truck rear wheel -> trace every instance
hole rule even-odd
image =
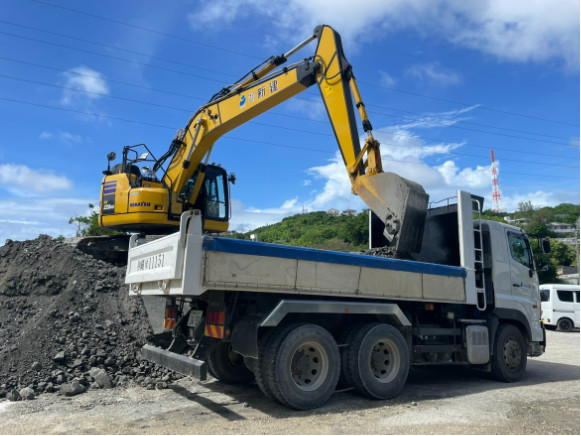
[[[267,379],[267,372],[272,363],[271,357],[267,355],[267,348],[275,332],[275,329],[269,329],[258,339],[258,360],[254,368],[255,379],[258,386],[265,396],[271,400],[278,401]]]
[[[494,351],[491,364],[492,368],[492,374],[497,380],[507,382],[513,382],[519,379],[523,375],[526,368],[527,360],[527,355],[526,344],[522,332],[516,326],[509,324],[502,324],[497,331],[494,346]]]
[[[573,329],[573,325],[572,321],[567,318],[563,318],[558,321],[558,330],[561,331],[565,332],[569,332]]]
[[[363,395],[376,399],[388,399],[398,394],[406,383],[410,365],[409,353],[407,343],[401,333],[394,327],[387,324],[373,323],[362,326],[358,329],[347,348],[344,361],[347,366],[343,368],[347,380]]]
[[[267,374],[267,383],[278,400],[289,407],[300,410],[312,409],[321,406],[327,401],[334,391],[340,374],[340,356],[338,347],[332,335],[326,329],[314,324],[298,324],[277,332],[269,343],[266,355],[270,358],[270,364]]]
[[[218,342],[209,352],[207,358],[208,367],[210,374],[220,381],[227,384],[234,384],[247,383],[253,380],[254,376],[252,372],[248,369],[244,363],[243,356],[233,351],[230,342]]]

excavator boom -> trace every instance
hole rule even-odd
[[[167,192],[167,204],[158,205],[160,219],[179,224],[177,217],[183,212],[200,205],[200,198],[208,195],[207,176],[209,158],[216,140],[228,132],[316,84],[320,90],[354,193],[361,198],[386,226],[384,233],[387,243],[398,251],[409,252],[419,251],[424,227],[428,198],[421,186],[392,173],[383,173],[379,144],[372,136],[372,129],[351,68],[344,55],[340,35],[328,26],[316,26],[312,35],[287,53],[270,59],[237,82],[221,90],[206,104],[198,109],[174,139],[169,151],[154,166],[154,172],[161,168],[166,159],[171,159],[159,184],[149,186],[152,195],[159,195],[164,188]],[[280,68],[292,54],[316,39],[317,47],[313,56],[295,64]],[[113,226],[117,222],[139,221],[139,214],[128,217],[122,210],[120,214],[109,204],[109,212],[102,224]],[[356,108],[367,136],[362,146],[357,129]],[[142,189],[133,195],[141,200],[132,204],[149,204],[147,191]],[[143,220],[158,219],[147,210],[141,210]],[[103,184],[111,192],[112,182],[105,177]]]

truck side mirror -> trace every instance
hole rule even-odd
[[[544,238],[541,240],[541,244],[542,252],[545,254],[547,254],[551,252],[550,242],[548,238]]]

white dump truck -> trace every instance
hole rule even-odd
[[[545,350],[545,332],[541,322],[539,283],[528,237],[521,229],[498,222],[481,220],[482,199],[460,191],[456,202],[428,210],[420,253],[407,260],[311,249],[204,235],[201,215],[196,211],[183,213],[179,232],[141,245],[138,234],[131,238],[126,279],[131,295],[156,296],[166,299],[164,326],[173,332],[171,345],[166,349],[145,345],[142,350],[143,358],[202,380],[209,374],[226,383],[256,382],[266,396],[296,410],[322,406],[340,385],[375,399],[393,398],[404,386],[410,365],[461,362],[492,373],[498,379],[509,382],[519,379],[525,370],[528,356],[540,356]]]

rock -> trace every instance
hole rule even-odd
[[[64,351],[60,351],[54,356],[52,360],[58,363],[62,362],[65,360],[66,356]]]
[[[24,387],[26,388],[21,389],[19,393],[22,399],[25,400],[33,400],[35,397],[35,393],[33,389],[29,387]]]
[[[110,356],[111,357],[106,358],[104,362],[103,362],[105,366],[111,366],[115,365],[116,362],[114,358]]]
[[[10,401],[14,402],[15,401],[20,401],[22,398],[20,394],[17,390],[13,389],[6,395],[6,398]]]
[[[79,383],[79,381],[75,380],[74,379],[71,383],[63,384],[60,388],[60,392],[62,395],[69,396],[74,396],[85,392],[87,388]]]
[[[113,386],[112,382],[110,377],[104,369],[100,368],[93,367],[89,372],[90,376],[94,379],[94,383],[96,383],[99,387],[107,389],[112,388]]]
[[[167,383],[163,382],[157,382],[155,385],[156,389],[160,390],[163,389],[167,389],[168,387]]]
[[[166,374],[162,377],[162,381],[168,383],[166,382],[170,382],[172,377],[171,376],[170,374]]]
[[[40,362],[36,361],[31,365],[31,370],[39,372],[42,368],[42,364]]]

